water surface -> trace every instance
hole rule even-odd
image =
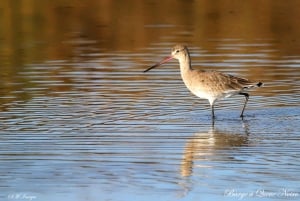
[[[252,22],[254,16],[248,6],[256,3],[249,3],[240,11],[240,4],[236,2],[230,6],[222,1],[217,6],[205,1],[183,4],[176,1],[170,9],[175,12],[163,12],[157,1],[140,1],[124,5],[107,2],[69,5],[59,2],[51,4],[39,3],[32,11],[24,6],[5,20],[7,26],[21,15],[27,17],[20,32],[29,34],[23,38],[10,28],[0,35],[4,43],[1,47],[0,122],[1,200],[155,200],[296,200],[300,198],[299,122],[299,83],[300,54],[298,42],[294,39],[299,31],[294,20],[297,1],[281,2],[285,7],[278,11],[279,5],[268,0],[257,12],[264,13],[256,27]],[[218,102],[216,106],[216,120],[212,126],[208,101],[193,96],[185,87],[181,79],[177,60],[143,74],[145,69],[169,54],[172,46],[177,43],[184,43],[189,45],[194,68],[216,70],[264,82],[264,87],[251,92],[244,119],[239,118],[244,99],[238,96]],[[113,20],[125,12],[128,24]],[[53,19],[66,14],[65,20],[59,23]],[[2,4],[1,8],[8,10],[16,4]],[[85,11],[93,8],[104,11],[98,14]],[[272,29],[263,28],[269,23],[274,25]],[[156,19],[150,11],[157,9]],[[291,17],[279,15],[283,13],[290,13]],[[134,12],[125,11],[130,5]],[[110,13],[103,10],[120,10]],[[194,6],[204,8],[195,11]],[[185,12],[179,12],[180,8],[186,8]],[[216,27],[212,31],[206,27]],[[142,15],[140,10],[148,11]],[[229,17],[237,14],[239,18]],[[227,30],[225,26],[236,29]],[[6,11],[2,16],[9,16]],[[287,27],[282,25],[288,21]],[[80,17],[83,12],[85,18]]]

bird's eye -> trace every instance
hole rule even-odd
[[[176,53],[179,53],[180,51],[181,50],[176,50]]]

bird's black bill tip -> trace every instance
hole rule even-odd
[[[167,57],[160,62],[154,65],[143,71],[144,73],[150,71],[150,70],[163,64],[164,63],[168,62],[169,60],[173,59],[173,56],[169,56]]]
[[[156,63],[155,65],[154,65],[143,71],[145,73],[158,66]]]

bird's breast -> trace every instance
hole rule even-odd
[[[213,96],[213,92],[210,87],[206,84],[205,80],[197,79],[190,76],[184,75],[182,77],[183,81],[186,86],[190,91],[191,92],[195,95],[199,97],[199,98],[208,99]]]

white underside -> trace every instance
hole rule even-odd
[[[197,90],[193,91],[191,90],[192,93],[202,99],[207,99],[209,101],[210,105],[213,105],[216,101],[221,99],[230,97],[239,93],[239,91],[234,90],[226,91],[223,93],[216,95],[214,95],[214,94],[203,91]]]

